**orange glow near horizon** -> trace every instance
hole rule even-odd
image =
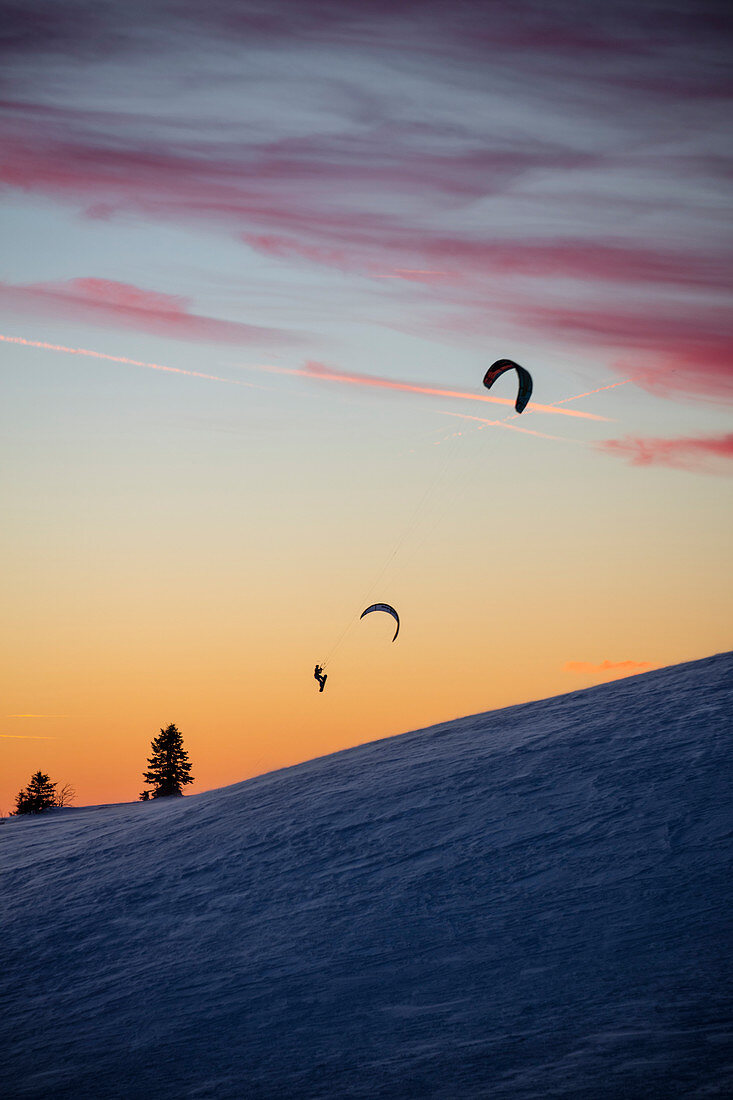
[[[476,423],[442,453],[427,444],[440,417],[429,423],[419,402],[379,402],[333,402],[256,386],[257,396],[237,403],[223,386],[187,387],[145,386],[142,416],[139,384],[117,387],[118,401],[109,402],[108,379],[126,375],[100,363],[122,363],[242,385],[235,380],[57,345],[4,337],[6,343],[100,359],[98,372],[27,373],[34,401],[17,406],[27,425],[17,436],[8,525],[13,541],[4,569],[23,582],[9,586],[0,648],[5,716],[0,718],[0,813],[11,811],[17,792],[38,769],[77,790],[77,806],[137,799],[153,736],[172,721],[180,728],[192,765],[192,794],[438,722],[562,693],[643,668],[603,665],[608,653],[641,657],[656,668],[728,648],[721,598],[730,571],[725,546],[730,524],[710,485],[669,480],[666,493],[634,491],[625,467],[587,449],[544,446],[547,435],[509,418],[488,422],[509,431],[482,432],[484,418],[431,406],[434,412]],[[274,370],[311,379],[477,400],[514,408],[511,399],[303,368]],[[387,624],[357,618],[367,603],[383,600],[398,608],[402,626],[395,644]],[[700,569],[700,540],[678,538],[680,514],[688,532],[704,531],[705,569]],[[327,689],[320,695],[312,667],[328,657]],[[562,666],[571,657],[579,661],[572,677]]]
[[[200,577],[199,562],[209,546],[204,529],[178,548],[173,569],[165,538],[155,541],[156,516],[119,547],[114,529],[101,561],[84,558],[73,566],[73,584],[53,594],[54,575],[43,582],[32,606],[17,595],[8,610],[12,644],[1,654],[12,705],[38,703],[70,717],[34,720],[39,735],[53,728],[53,740],[4,738],[1,812],[12,810],[16,793],[37,769],[77,788],[77,805],[136,800],[152,739],[170,721],[179,726],[193,766],[192,794],[394,734],[469,714],[574,690],[575,686],[642,669],[606,669],[598,659],[577,670],[570,687],[560,654],[577,654],[589,620],[603,623],[603,643],[619,653],[628,642],[628,629],[617,608],[630,585],[624,536],[607,523],[597,533],[620,568],[598,580],[593,554],[572,549],[586,515],[569,524],[570,506],[561,500],[545,501],[530,485],[512,522],[513,539],[503,519],[501,540],[486,539],[506,510],[501,498],[494,503],[495,520],[472,507],[457,524],[442,524],[427,545],[417,536],[403,544],[374,594],[398,606],[403,626],[396,644],[382,623],[357,620],[393,532],[381,534],[373,522],[364,558],[323,557],[331,529],[316,537],[318,525],[328,522],[315,493],[305,501],[314,518],[313,530],[299,529],[297,555],[279,555],[274,586],[268,579],[270,542],[224,559],[215,575]],[[633,579],[636,647],[657,666],[699,655],[712,638],[722,569],[700,578],[694,597],[697,628],[691,627],[689,598],[670,608],[667,591],[676,581],[680,561],[659,562],[638,547]],[[523,598],[501,578],[532,574],[538,565],[531,518],[543,525],[542,564],[554,584]],[[324,694],[313,680],[313,664],[333,650]],[[228,534],[237,549],[250,539],[247,523]],[[684,645],[666,642],[678,621],[686,622]],[[287,544],[290,527],[279,523],[275,543]],[[552,526],[548,504],[562,514]],[[720,649],[725,648],[722,623],[718,626]],[[450,571],[458,555],[462,569]]]

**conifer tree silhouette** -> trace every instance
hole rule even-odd
[[[150,793],[152,798],[171,796],[179,796],[183,794],[182,787],[194,781],[190,773],[191,765],[188,760],[188,755],[183,746],[181,733],[173,723],[161,731],[151,742],[152,754],[148,761],[148,770],[143,773],[144,781],[155,789]]]
[[[27,787],[19,792],[16,799],[15,815],[40,813],[56,804],[56,797],[55,790],[57,783],[51,782],[49,776],[39,771],[33,774]]]

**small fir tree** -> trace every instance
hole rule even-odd
[[[148,770],[143,773],[144,781],[153,787],[152,798],[171,796],[179,796],[183,794],[182,787],[194,781],[190,773],[191,765],[188,761],[188,753],[183,749],[181,732],[172,724],[161,730],[160,734],[151,742],[152,754],[148,761]]]
[[[27,787],[19,792],[16,799],[15,815],[40,813],[56,805],[56,795],[55,790],[57,783],[51,782],[48,775],[39,771],[33,774]]]

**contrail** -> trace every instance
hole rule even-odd
[[[122,356],[117,356],[83,348],[75,348],[0,334],[0,341],[19,345],[98,359],[170,373],[176,374],[233,385],[260,389],[265,388],[253,383],[160,364],[152,362],[137,360]]]
[[[288,368],[269,365],[258,365],[246,364],[247,368],[267,372],[314,378],[347,384],[389,389],[422,394],[513,406],[514,400],[483,394],[416,385],[382,378],[337,371],[318,363],[309,363],[303,368]],[[99,352],[91,349],[71,347],[0,334],[0,341],[18,345],[86,357],[248,388],[266,389],[254,383],[122,356]],[[634,381],[627,379],[600,388],[570,397],[549,405],[530,403],[527,411],[541,412],[599,421],[609,421],[606,417],[591,413],[565,409],[558,406]],[[512,420],[516,418],[516,414],[506,419]]]
[[[23,739],[38,740],[57,739],[57,738],[45,736],[21,735],[16,735],[0,734],[0,738],[5,739]]]
[[[614,388],[625,385],[633,381],[633,378],[629,378],[612,383],[587,392],[572,396],[554,403],[556,405],[560,405],[602,392]]]
[[[445,397],[511,406],[515,405],[515,400],[466,391],[415,385],[410,383],[400,382],[378,377],[337,371],[319,363],[308,363],[304,368],[289,368],[266,365],[255,365],[254,369],[270,372],[353,385],[389,389],[435,396]],[[531,403],[528,410],[606,422],[608,418],[595,414],[559,408],[555,406]]]
[[[553,403],[551,407],[559,406],[608,390],[624,385],[634,381],[633,377],[603,386],[596,389],[572,396]],[[506,418],[507,421],[516,420],[519,414],[515,414]],[[527,411],[531,411],[534,406],[529,404]]]
[[[519,414],[514,414],[501,421],[485,420],[481,418],[453,412],[444,412],[443,415],[449,415],[478,421],[495,426],[508,428],[552,440],[570,442],[579,442],[568,437],[560,437],[523,428],[509,422],[518,419]],[[614,382],[596,389],[572,396],[553,403],[554,406],[558,406],[633,382],[635,377],[631,377],[624,380]]]
[[[501,421],[488,419],[476,416],[443,410],[440,414],[470,420],[489,425],[496,426],[546,439],[567,442],[579,442],[568,437],[561,437],[518,426],[508,422],[508,420]]]

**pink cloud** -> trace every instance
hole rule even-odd
[[[563,671],[578,674],[589,675],[639,671],[651,668],[652,664],[646,661],[636,661],[630,660],[614,662],[607,659],[597,664],[579,661],[567,661],[563,667]]]
[[[244,234],[245,241],[254,249],[279,258],[301,257],[325,265],[372,275],[427,282],[452,281],[470,276],[474,280],[493,280],[519,276],[536,279],[561,278],[609,283],[721,288],[729,285],[729,269],[724,257],[701,253],[597,239],[508,240],[501,242],[413,231],[407,227],[356,215],[321,222],[319,217],[292,227],[306,233],[316,231],[322,241],[326,236],[333,242],[328,246],[277,234]],[[394,265],[385,272],[385,261]]]
[[[543,279],[554,277],[612,283],[652,283],[690,286],[728,286],[729,272],[722,258],[686,250],[682,252],[660,246],[616,242],[602,238],[587,239],[557,238],[542,240],[512,239],[502,242],[428,236],[423,239],[398,238],[398,246],[447,265],[452,260],[454,268],[478,271],[489,277],[520,276]]]
[[[235,343],[270,343],[289,339],[288,335],[278,330],[190,313],[190,300],[181,296],[175,296],[121,282],[93,277],[70,279],[65,282],[22,286],[0,283],[0,307],[35,316],[60,318],[109,326],[132,328],[141,331],[180,339]]]
[[[633,349],[636,357],[623,356],[616,364],[618,370],[633,377],[635,383],[662,396],[687,393],[703,397],[733,400],[733,322],[729,311],[717,306],[697,304],[693,307],[680,303],[673,313],[669,308],[619,311],[617,307],[590,306],[585,309],[570,309],[539,306],[525,312],[532,326],[540,331],[582,344],[600,345],[613,349]]]
[[[584,152],[567,143],[511,141],[478,151],[474,143],[460,143],[437,127],[388,124],[364,132],[318,135],[267,142],[228,143],[198,132],[184,144],[163,133],[155,145],[134,137],[136,120],[127,116],[6,102],[0,182],[11,188],[39,192],[82,203],[91,217],[107,217],[124,210],[184,221],[215,220],[237,227],[250,247],[281,258],[299,257],[324,265],[368,274],[420,279],[420,272],[451,278],[560,277],[605,283],[651,283],[689,287],[727,286],[725,256],[710,251],[603,237],[493,238],[437,231],[427,223],[448,197],[454,204],[507,192],[538,173],[567,177],[572,171],[612,166],[612,158]]]
[[[523,144],[516,140],[497,147],[475,149],[475,142],[450,140],[439,128],[386,124],[354,135],[347,132],[270,141],[228,142],[197,129],[184,143],[163,131],[153,146],[148,137],[135,137],[136,128],[149,120],[104,112],[47,107],[44,103],[0,102],[3,148],[0,181],[8,187],[54,195],[109,210],[135,209],[189,220],[196,217],[222,220],[281,232],[289,226],[323,233],[333,215],[335,232],[349,224],[341,215],[348,209],[357,235],[371,209],[385,231],[399,229],[404,216],[391,223],[383,208],[399,200],[440,203],[447,197],[460,202],[505,192],[530,174],[543,170],[569,171],[601,164],[599,157],[550,141]]]
[[[323,245],[311,244],[271,233],[265,234],[243,234],[243,240],[255,250],[278,259],[303,259],[342,270],[357,270],[360,266],[353,255],[343,248],[327,247]]]
[[[608,440],[595,444],[599,449],[628,461],[633,465],[642,466],[658,465],[699,472],[723,472],[723,463],[733,459],[733,432],[718,436],[670,438],[628,437],[621,440]]]
[[[634,381],[644,388],[661,396],[671,396],[682,393],[686,393],[701,397],[721,398],[727,401],[733,400],[733,340],[723,336],[716,342],[714,337],[701,333],[698,343],[685,347],[669,348],[661,361],[636,367]],[[618,368],[625,372],[625,364],[619,363]]]

